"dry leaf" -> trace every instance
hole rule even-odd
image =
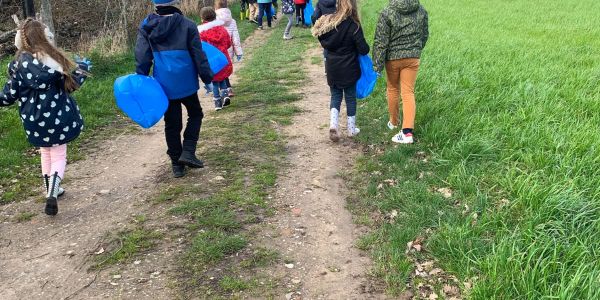
[[[447,199],[452,197],[452,190],[449,188],[439,188],[437,191],[445,198]]]
[[[95,255],[99,255],[105,252],[105,250],[102,246],[99,250],[94,253]]]
[[[433,276],[434,276],[439,274],[443,272],[443,270],[439,268],[435,268],[428,273]]]
[[[432,300],[438,299],[440,297],[435,293],[433,293],[429,295],[429,299]]]
[[[443,287],[443,291],[446,296],[456,296],[460,295],[460,291],[458,287],[445,284]]]

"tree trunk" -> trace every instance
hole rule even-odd
[[[48,28],[52,34],[53,37],[51,43],[52,41],[55,45],[56,43],[56,35],[54,26],[53,22],[52,9],[51,0],[41,0],[41,20]]]
[[[35,10],[34,1],[32,0],[22,0],[24,18],[31,17],[31,18],[35,18]]]

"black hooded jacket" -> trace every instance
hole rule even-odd
[[[314,25],[319,18],[324,15],[336,13],[336,0],[319,0],[317,4],[316,8],[311,18],[313,25]]]
[[[340,88],[346,88],[355,84],[361,76],[361,72],[358,57],[360,55],[365,55],[369,53],[370,49],[364,37],[362,28],[355,22],[351,18],[347,18],[333,29],[319,36],[318,38],[323,48],[327,51],[325,64],[326,68],[328,84]]]

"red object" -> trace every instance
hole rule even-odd
[[[308,2],[305,0],[294,0],[294,4],[300,5],[305,4]]]
[[[198,26],[201,41],[206,42],[214,46],[222,52],[226,56],[229,64],[213,77],[213,82],[221,82],[230,77],[233,72],[233,65],[228,50],[232,45],[231,39],[227,30],[223,25],[223,21],[215,21],[209,22]]]

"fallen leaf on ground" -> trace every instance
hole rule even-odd
[[[440,188],[436,190],[443,196],[443,197],[447,199],[452,197],[452,190],[449,188]]]
[[[458,287],[445,284],[443,287],[443,291],[446,296],[456,296],[460,295],[460,291]]]

